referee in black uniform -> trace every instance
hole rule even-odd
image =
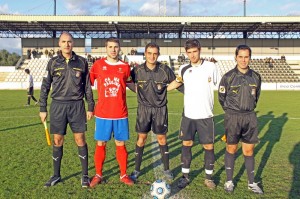
[[[239,141],[242,141],[242,149],[244,157],[245,165],[248,177],[248,189],[258,194],[263,194],[263,192],[256,182],[254,182],[254,145],[259,142],[258,135],[258,124],[256,114],[253,109],[255,109],[260,95],[261,87],[261,78],[259,74],[253,70],[249,68],[249,64],[251,57],[251,49],[246,45],[240,45],[236,48],[235,55],[235,59],[237,63],[236,67],[225,74],[222,78],[219,87],[219,101],[225,112],[225,116],[224,120],[226,140],[225,166],[227,179],[224,185],[225,191],[230,193],[234,191],[233,177],[235,157],[234,156],[238,148]]]
[[[173,179],[173,175],[169,168],[169,152],[166,135],[168,130],[168,120],[167,97],[167,85],[176,78],[174,73],[170,67],[157,61],[159,54],[160,54],[158,45],[154,43],[148,43],[145,48],[145,52],[146,62],[134,68],[131,75],[136,85],[136,89],[138,102],[138,106],[136,122],[136,130],[138,134],[135,152],[135,169],[130,176],[135,182],[140,174],[140,169],[144,148],[148,133],[151,130],[156,135],[160,150],[164,167],[164,174],[168,181]]]
[[[49,60],[47,67],[47,73],[42,82],[40,97],[40,117],[42,122],[46,121],[47,115],[47,102],[48,94],[52,85],[52,91],[51,95],[52,101],[50,108],[50,133],[53,134],[54,142],[52,160],[53,158],[54,173],[44,186],[47,187],[53,186],[61,181],[60,169],[63,152],[64,135],[66,134],[67,123],[73,132],[74,138],[78,148],[78,155],[80,159],[82,167],[82,172],[81,187],[89,187],[88,166],[88,150],[84,134],[87,129],[86,122],[93,117],[94,103],[87,61],[82,57],[77,55],[72,51],[74,43],[72,35],[67,32],[63,32],[59,38],[59,43],[60,51],[58,55]],[[88,111],[85,113],[84,96],[88,104]]]

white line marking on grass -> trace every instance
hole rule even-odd
[[[0,115],[0,118],[38,118],[39,120],[39,116],[37,115],[35,116],[9,116],[5,117],[7,116],[1,117]]]
[[[158,142],[157,141],[156,135],[151,131],[152,132],[148,132],[151,134],[151,139],[152,157],[153,169],[154,171],[155,179],[164,179],[165,181],[164,171],[164,167],[162,162],[161,155]],[[177,183],[175,186],[174,184],[170,186],[172,187],[171,191],[172,195],[170,198],[171,199],[186,199],[190,198],[183,192],[180,192],[180,190],[181,189],[177,188]],[[148,194],[144,194],[142,198],[145,199],[152,198],[152,196],[150,194],[150,186]],[[175,195],[174,193],[175,191],[176,193]]]

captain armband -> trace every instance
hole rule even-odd
[[[177,76],[175,80],[177,83],[183,83],[183,81],[182,77]]]

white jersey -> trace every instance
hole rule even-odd
[[[28,74],[27,77],[26,83],[27,87],[28,88],[33,87],[33,79],[32,75]]]
[[[184,84],[184,114],[187,118],[194,119],[202,119],[209,118],[213,117],[214,93],[213,87],[217,84],[218,72],[216,67],[214,63],[206,61],[203,61],[201,65],[193,66],[189,65],[191,64],[183,65],[179,68],[179,76],[183,76],[182,77]]]

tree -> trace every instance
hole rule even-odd
[[[3,49],[4,50],[0,50],[0,66],[12,66],[16,65],[16,64],[20,58],[20,56],[18,54],[14,53],[9,53],[7,50]]]

